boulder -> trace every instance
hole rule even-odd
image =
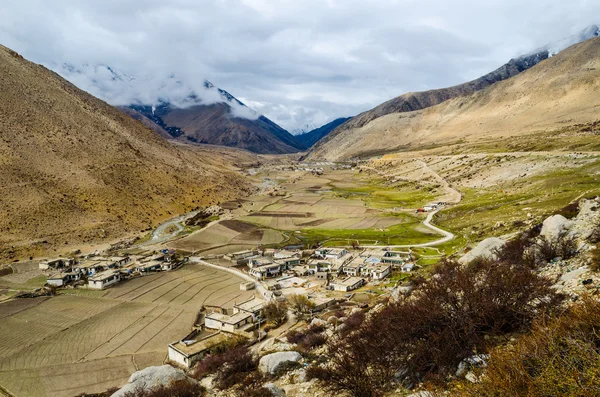
[[[563,216],[558,214],[549,217],[543,221],[542,229],[540,235],[544,237],[550,241],[555,241],[559,236],[567,234],[571,228],[574,223]]]
[[[495,256],[495,251],[503,246],[507,241],[495,237],[491,237],[486,239],[482,241],[475,247],[469,252],[459,259],[459,263],[463,264],[467,264],[478,258],[485,259],[494,259],[496,255]]]
[[[311,322],[310,325],[313,326],[325,326],[328,324],[323,320],[318,318],[314,318]]]
[[[122,397],[129,393],[134,391],[139,388],[148,390],[161,385],[168,385],[174,381],[175,381],[187,378],[186,374],[181,370],[175,368],[169,365],[164,365],[160,366],[152,366],[136,372],[131,375],[126,385],[116,392],[111,395],[111,397]]]
[[[273,383],[268,383],[264,385],[264,388],[268,389],[274,397],[285,397],[286,395],[285,391],[284,390]]]
[[[289,362],[299,362],[302,358],[299,352],[290,351],[288,352],[278,352],[266,355],[261,358],[259,362],[259,370],[264,373],[275,374],[280,367],[285,364]]]

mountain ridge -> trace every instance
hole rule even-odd
[[[459,96],[430,107],[409,112],[398,112],[381,116],[358,128],[337,129],[338,134],[326,138],[327,142],[315,146],[307,157],[311,159],[321,158],[331,160],[357,157],[460,143],[464,145],[477,142],[481,145],[492,141],[499,147],[515,150],[526,150],[530,147],[544,147],[544,143],[554,138],[556,147],[561,141],[565,147],[598,149],[593,141],[594,127],[586,127],[586,123],[595,123],[598,119],[596,108],[600,103],[595,91],[600,90],[600,37],[595,37],[582,43],[576,44],[511,78],[499,82],[468,96]]]
[[[79,68],[67,63],[54,67],[57,72],[80,87],[107,100],[135,119],[140,120],[166,138],[173,139],[194,144],[214,144],[245,149],[258,153],[282,154],[298,152],[307,149],[287,131],[263,115],[257,113],[227,91],[216,86],[208,80],[204,80],[201,87],[190,86],[172,74],[163,79],[145,77],[137,78],[104,64],[93,65],[85,64]],[[152,121],[156,126],[147,123]]]
[[[162,220],[196,207],[245,195],[251,189],[246,181],[209,149],[201,149],[197,152],[174,146],[139,122],[78,88],[55,73],[24,59],[13,50],[0,46],[0,101],[4,104],[0,116],[0,184],[3,188],[0,198],[0,258],[14,258],[25,252],[31,255],[61,251],[69,247],[101,242],[140,232]]]

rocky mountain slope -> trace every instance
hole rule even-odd
[[[12,258],[53,252],[57,254],[72,246],[105,241],[143,230],[176,213],[245,194],[249,186],[214,150],[200,148],[196,151],[174,146],[139,122],[76,87],[45,68],[27,61],[10,49],[0,46],[0,139],[0,258]]]
[[[332,159],[347,158],[408,149],[446,145],[450,143],[479,142],[495,139],[504,145],[511,145],[506,137],[524,137],[532,134],[552,131],[556,134],[565,133],[569,138],[572,134],[564,129],[577,125],[584,126],[578,129],[583,135],[592,136],[595,130],[593,126],[588,128],[583,125],[597,121],[596,107],[600,104],[596,93],[600,85],[600,38],[594,38],[579,44],[575,45],[513,77],[466,96],[458,92],[467,93],[471,88],[457,88],[456,97],[425,109],[413,110],[409,101],[403,102],[403,112],[390,103],[379,108],[394,107],[394,112],[379,117],[374,113],[359,116],[338,128],[314,147],[310,157]],[[444,96],[439,92],[422,93],[420,98],[412,97],[416,107],[426,104],[433,105]],[[363,125],[356,119],[365,121]]]
[[[200,87],[192,86],[172,75],[163,78],[155,74],[134,76],[109,66],[100,64],[93,65],[85,64],[78,66],[66,63],[59,65],[48,65],[55,71],[82,89],[114,105],[167,138],[189,143],[214,144],[246,149],[258,153],[293,153],[306,149],[295,137],[272,121],[251,109],[228,92],[205,80]]]
[[[332,121],[320,127],[296,136],[297,140],[298,140],[302,143],[304,147],[309,148],[313,146],[317,142],[321,139],[326,136],[332,131],[339,126],[351,119],[351,116],[346,118],[339,118]]]
[[[232,114],[231,106],[226,102],[219,102],[208,105],[199,104],[182,108],[167,103],[157,107],[133,105],[128,108],[153,121],[157,125],[171,134],[172,138],[191,143],[220,145],[245,149],[258,153],[281,154],[298,152],[306,148],[293,136],[263,115],[255,119],[236,117]]]

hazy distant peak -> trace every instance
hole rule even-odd
[[[575,34],[556,41],[548,44],[535,50],[528,54],[522,56],[525,57],[537,53],[548,52],[548,56],[553,56],[557,54],[567,48],[575,44],[583,42],[592,38],[600,36],[600,28],[595,24],[587,27],[581,31]]]

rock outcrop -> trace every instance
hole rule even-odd
[[[287,352],[278,352],[266,355],[261,358],[259,362],[259,370],[265,373],[274,374],[285,364],[291,362],[299,362],[302,358],[299,352],[289,351]]]
[[[123,397],[128,393],[136,391],[138,388],[145,389],[151,389],[158,386],[167,385],[175,381],[187,378],[186,374],[181,370],[175,368],[169,365],[164,365],[162,366],[152,366],[136,372],[131,375],[126,385],[112,395],[111,397]]]
[[[493,259],[496,255],[495,251],[503,246],[507,241],[495,237],[491,237],[486,239],[482,241],[474,248],[469,252],[459,259],[459,263],[463,264],[467,264],[478,258],[485,259]]]

